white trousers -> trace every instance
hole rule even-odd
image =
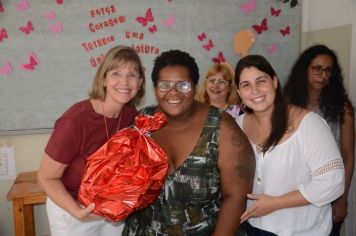
[[[69,213],[57,205],[48,197],[47,198],[46,205],[47,213],[49,221],[51,236],[121,236],[124,226],[124,222],[114,222],[103,219],[94,220],[88,221],[81,221],[76,219]]]

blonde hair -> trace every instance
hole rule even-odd
[[[221,64],[213,64],[208,70],[207,74],[206,74],[204,79],[199,87],[198,91],[195,97],[199,102],[210,104],[210,99],[207,92],[206,91],[207,78],[211,76],[218,74],[216,73],[221,73],[223,77],[228,83],[230,87],[230,91],[228,95],[227,100],[228,104],[235,104],[239,103],[239,99],[237,94],[235,81],[233,79],[233,73],[227,65]]]
[[[136,95],[130,102],[138,105],[140,101],[144,95],[145,89],[145,80],[144,69],[142,65],[141,61],[138,55],[135,50],[130,47],[124,46],[116,46],[108,51],[105,55],[95,75],[89,95],[90,99],[98,99],[104,102],[106,95],[106,89],[104,85],[105,80],[107,72],[121,65],[125,64],[130,63],[134,64],[135,68],[139,74],[142,81],[139,89]]]

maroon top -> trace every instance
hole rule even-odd
[[[103,115],[99,114],[95,112],[89,99],[86,99],[75,104],[66,111],[55,123],[54,129],[45,149],[46,154],[56,161],[68,165],[63,174],[62,179],[64,185],[76,201],[82,176],[84,170],[87,158],[103,145],[107,141],[107,137],[104,119]],[[125,105],[121,112],[121,120],[119,129],[127,127],[132,124],[137,113],[137,111],[134,105]],[[119,118],[106,118],[107,126],[109,134],[109,138],[116,133],[118,126]]]

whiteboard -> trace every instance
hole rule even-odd
[[[224,0],[220,1],[206,0],[154,0],[149,1],[129,0],[48,0],[0,0],[0,134],[50,131],[56,119],[75,102],[86,98],[101,57],[113,46],[127,45],[137,49],[146,70],[147,84],[146,94],[140,106],[144,106],[155,103],[152,85],[150,78],[154,58],[164,51],[171,49],[185,50],[195,58],[200,70],[200,77],[203,78],[209,66],[219,59],[219,54],[234,67],[242,56],[234,51],[234,35],[244,29],[250,29],[255,35],[255,41],[247,53],[264,55],[275,68],[283,83],[299,51],[301,6],[291,7],[290,3],[277,0]],[[263,19],[268,23],[263,27]],[[282,30],[289,31],[283,35]]]

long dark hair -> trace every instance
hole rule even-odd
[[[317,56],[324,55],[330,56],[333,61],[333,66],[331,75],[328,83],[321,92],[320,97],[320,103],[319,108],[324,118],[328,121],[336,122],[340,121],[343,122],[345,113],[344,105],[347,103],[351,104],[346,93],[344,88],[342,71],[337,58],[336,53],[324,45],[315,45],[308,48],[299,56],[292,69],[285,86],[284,91],[289,103],[305,108],[307,108],[309,96],[307,87],[308,85],[308,69],[311,63]]]
[[[275,91],[274,108],[271,119],[271,131],[265,143],[263,144],[262,151],[264,153],[271,147],[273,148],[283,137],[287,130],[288,124],[288,109],[286,100],[283,95],[279,80],[277,78],[277,87]],[[263,72],[268,74],[272,78],[277,77],[276,73],[271,65],[263,56],[259,55],[249,55],[244,57],[237,63],[235,71],[235,81],[238,88],[239,88],[240,75],[245,68],[254,67]],[[251,108],[247,107],[243,110],[248,113],[252,113],[253,111]]]

